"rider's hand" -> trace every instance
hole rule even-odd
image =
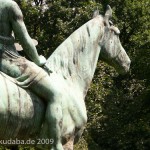
[[[42,66],[46,63],[46,58],[44,56],[40,55],[39,58],[39,64],[37,65]]]

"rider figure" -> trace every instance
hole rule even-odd
[[[61,144],[60,143],[61,139],[60,138],[60,134],[61,134],[58,126],[55,111],[55,107],[58,106],[56,97],[54,94],[57,90],[53,87],[52,86],[52,81],[47,72],[46,72],[41,68],[38,66],[43,66],[46,62],[46,61],[45,57],[41,56],[38,55],[36,48],[33,43],[28,33],[25,25],[23,20],[23,16],[21,11],[17,3],[12,0],[0,0],[0,71],[1,71],[8,75],[12,77],[16,80],[16,83],[23,87],[29,87],[29,89],[42,98],[47,101],[46,120],[45,118],[46,122],[50,128],[49,134],[51,131],[50,138],[53,138],[56,143],[55,148],[58,149],[63,149]],[[19,55],[15,48],[14,43],[14,39],[11,35],[13,31],[15,35],[19,40],[26,54],[33,62],[30,61],[23,57]],[[58,118],[58,113],[57,116]]]

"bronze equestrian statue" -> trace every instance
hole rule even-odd
[[[73,150],[73,144],[77,142],[82,133],[87,121],[87,117],[86,108],[84,100],[88,89],[93,77],[98,59],[98,57],[102,60],[113,66],[119,73],[125,73],[129,70],[130,64],[130,60],[120,42],[119,37],[120,32],[118,28],[109,23],[109,19],[113,13],[111,9],[108,5],[105,15],[95,15],[93,19],[86,23],[67,38],[54,52],[47,61],[43,56],[39,56],[35,47],[28,33],[24,23],[22,13],[17,3],[11,0],[0,0],[0,79],[0,87],[2,92],[0,94],[0,140],[18,139],[23,140],[31,139],[35,141],[36,146],[42,147],[46,149],[55,150]],[[12,35],[12,31],[19,40],[26,54],[31,60],[30,61],[19,55],[14,46],[15,39]],[[53,72],[50,74],[39,66],[45,66]],[[40,139],[49,140],[48,143],[38,143]]]

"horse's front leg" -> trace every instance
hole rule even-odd
[[[74,135],[73,137],[71,137],[69,141],[64,145],[63,146],[64,150],[73,150],[74,139]]]

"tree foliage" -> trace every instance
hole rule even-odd
[[[43,1],[33,0],[17,0],[24,14],[24,19],[31,37],[36,38],[39,42],[38,50],[40,54],[43,54],[47,57],[55,50],[57,46],[71,34],[75,30],[92,17],[92,12],[98,8],[103,15],[106,4],[110,4],[113,10],[113,17],[112,19],[115,25],[118,26],[121,31],[120,38],[123,46],[126,50],[130,57],[132,62],[130,72],[125,76],[118,75],[114,69],[100,61],[99,61],[91,87],[86,98],[86,102],[88,113],[88,124],[80,143],[76,145],[76,149],[105,150],[113,150],[111,149],[120,150],[148,150],[150,146],[150,111],[149,107],[150,103],[150,32],[150,0],[100,0],[102,1],[94,0],[84,0],[80,1],[70,0],[47,0]]]

